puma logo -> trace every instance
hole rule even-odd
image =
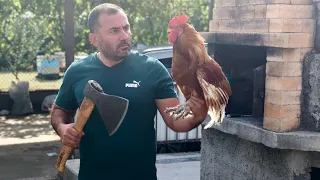
[[[138,84],[136,85],[140,86],[140,82],[142,81],[136,82],[138,81],[133,80],[133,83]]]
[[[132,88],[136,88],[140,86],[140,82],[142,81],[137,81],[133,80],[133,83],[126,83],[125,86],[126,87]]]

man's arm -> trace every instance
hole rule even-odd
[[[51,124],[56,133],[60,136],[61,132],[61,125],[69,124],[74,122],[74,116],[76,111],[74,110],[66,110],[62,108],[55,104],[53,104],[51,115]]]
[[[74,117],[77,107],[78,109],[77,101],[75,96],[73,87],[78,73],[75,70],[73,64],[66,70],[63,81],[56,98],[51,114],[51,124],[53,128],[61,139],[62,143],[69,146],[73,147],[77,147],[83,134],[82,132],[78,132],[73,128],[74,124]]]
[[[173,107],[180,104],[179,99],[177,98],[168,98],[166,99],[160,99],[156,100],[156,102],[158,109],[164,120],[167,126],[171,129],[176,132],[186,132],[191,130],[199,126],[203,121],[206,117],[207,113],[207,108],[204,101],[193,99],[188,100],[187,103],[189,104],[194,115],[189,115],[184,118],[182,117],[174,121],[174,117],[169,114],[164,112],[167,107]]]
[[[62,108],[55,104],[52,111],[51,116],[51,124],[53,128],[61,139],[62,143],[63,144],[72,147],[76,148],[79,145],[81,138],[84,134],[83,132],[79,132],[73,127],[74,125],[74,116],[76,111],[74,110],[66,110]]]

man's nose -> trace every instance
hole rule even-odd
[[[120,35],[121,40],[128,40],[130,37],[130,31],[128,31],[122,30],[121,33],[121,37]]]

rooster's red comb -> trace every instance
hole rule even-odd
[[[171,21],[169,22],[168,27],[176,26],[176,25],[180,24],[184,24],[188,22],[188,18],[187,16],[183,14],[183,15],[173,17]]]

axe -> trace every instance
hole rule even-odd
[[[93,80],[89,80],[86,85],[83,91],[84,97],[78,112],[74,127],[77,131],[82,132],[83,128],[87,121],[91,113],[95,106],[96,106],[103,120],[109,135],[113,135],[117,130],[121,124],[127,112],[129,102],[127,99],[117,96],[111,95],[104,93],[102,88],[97,82]],[[68,146],[64,145],[61,150],[56,163],[56,167],[59,172],[64,172],[65,164],[73,148]]]

